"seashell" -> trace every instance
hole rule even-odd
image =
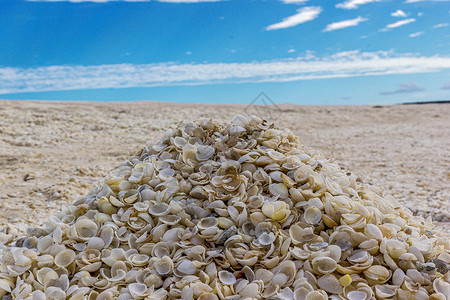
[[[152,205],[148,210],[151,215],[156,216],[158,217],[167,215],[170,211],[170,206],[166,203],[159,203]]]
[[[59,266],[60,267],[66,267],[71,264],[74,260],[76,255],[74,251],[72,250],[67,249],[58,253],[55,257],[54,261],[55,265]]]
[[[318,251],[327,247],[328,247],[328,243],[324,242],[316,242],[318,243],[313,243],[308,245],[308,248],[312,251]]]
[[[442,278],[438,278],[433,281],[433,288],[435,292],[439,294],[439,293],[444,295],[446,297],[450,296],[450,285],[447,281],[446,283]]]
[[[196,266],[191,261],[187,260],[182,260],[178,265],[176,269],[181,273],[189,275],[195,274],[198,270]]]
[[[206,293],[208,294],[203,294],[197,299],[200,300],[219,300],[219,299],[216,294]]]
[[[363,271],[364,275],[365,276],[367,280],[371,280],[378,283],[383,283],[387,281],[390,277],[390,272],[385,267],[378,265],[374,265]]]
[[[217,218],[213,217],[209,217],[205,218],[202,218],[198,224],[197,225],[198,228],[202,230],[204,230],[208,229],[212,227],[217,227],[219,223],[219,221]]]
[[[303,215],[304,218],[306,223],[309,224],[314,225],[318,224],[321,220],[322,218],[322,211],[315,207],[308,207],[305,211]]]
[[[330,274],[326,274],[318,279],[317,282],[318,286],[325,291],[332,294],[340,294],[342,291],[342,287],[338,279],[334,276]]]
[[[364,300],[369,299],[368,294],[366,292],[355,290],[356,291],[351,291],[348,293],[347,294],[347,298],[350,300]]]
[[[328,297],[325,291],[319,290],[317,291],[311,291],[306,295],[305,300],[327,300],[328,298]]]
[[[163,275],[163,276],[168,274],[172,272],[173,268],[173,264],[172,260],[169,256],[165,255],[160,260],[156,261],[154,265],[156,270],[158,274]]]
[[[123,194],[119,193],[119,199],[125,204],[132,204],[141,200],[141,196],[138,190],[129,190],[124,193]]]
[[[325,274],[332,273],[337,267],[337,262],[331,258],[327,257],[316,257],[311,262],[313,269],[321,274]]]
[[[272,244],[275,240],[275,236],[273,232],[262,232],[258,237],[258,241],[260,244],[265,246],[268,245]]]
[[[219,271],[218,274],[219,280],[224,284],[228,285],[232,285],[236,283],[236,279],[234,275],[228,271],[222,270],[223,271]]]
[[[288,198],[289,197],[289,193],[288,189],[285,184],[281,183],[277,183],[275,184],[271,184],[269,187],[269,189],[272,195],[277,196],[278,196],[282,199]]]
[[[95,237],[97,233],[98,229],[98,227],[96,223],[91,220],[83,218],[84,219],[78,219],[74,225],[73,224],[76,233],[76,237],[82,241],[86,241],[93,237]]]
[[[215,152],[215,150],[213,147],[206,145],[201,145],[197,147],[197,149],[196,156],[197,160],[202,161],[208,160],[208,159],[212,157],[212,156]]]
[[[262,207],[262,211],[264,215],[276,221],[279,221],[284,219],[285,218],[288,211],[288,208],[286,203],[282,201],[276,201],[272,203],[264,203]]]
[[[399,268],[395,270],[392,276],[392,282],[395,286],[396,285],[400,286],[403,282],[405,278],[405,273]]]
[[[128,287],[128,291],[129,291],[131,296],[135,299],[140,298],[147,296],[148,287],[143,283],[139,283],[135,282],[136,283],[131,283]]]

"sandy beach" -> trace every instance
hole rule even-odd
[[[268,111],[245,105],[217,105],[146,102],[101,103],[95,102],[58,102],[0,101],[0,208],[0,227],[10,223],[20,226],[40,226],[63,205],[71,202],[78,196],[86,193],[114,167],[131,154],[145,146],[146,141],[161,138],[166,129],[175,127],[179,123],[202,117],[207,117],[219,120],[229,120],[238,112],[260,113],[276,122],[277,127],[289,127],[308,148],[320,150],[329,158],[339,163],[342,168],[358,175],[365,181],[377,186],[396,197],[417,215],[433,218],[440,231],[450,232],[450,122],[450,104],[374,106],[307,106],[281,105]]]

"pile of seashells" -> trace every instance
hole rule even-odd
[[[450,241],[433,235],[431,222],[415,217],[392,197],[382,195],[380,190],[363,183],[328,160],[320,152],[307,150],[289,129],[280,130],[257,117],[237,115],[228,125],[204,118],[167,131],[163,138],[155,143],[149,142],[145,148],[112,171],[105,181],[49,219],[45,228],[30,228],[26,236],[14,239],[7,233],[0,234],[0,298],[5,299],[201,299],[318,299],[450,299]]]

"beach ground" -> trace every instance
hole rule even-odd
[[[280,105],[269,109],[244,105],[185,104],[154,102],[125,102],[119,103],[73,102],[0,101],[0,227],[10,223],[21,227],[42,225],[51,215],[55,215],[63,205],[71,202],[79,195],[85,194],[115,166],[144,146],[147,140],[160,139],[166,130],[186,121],[204,117],[220,120],[230,120],[237,112],[262,113],[266,117],[274,120],[277,127],[289,127],[308,148],[320,150],[346,170],[356,174],[366,181],[379,187],[398,198],[401,203],[412,210],[414,214],[433,218],[440,232],[450,233],[450,120],[450,104],[371,106],[310,106]]]

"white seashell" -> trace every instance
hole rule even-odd
[[[178,265],[176,269],[180,272],[184,274],[190,275],[195,274],[198,270],[194,264],[191,261],[187,260],[182,260]]]
[[[201,145],[197,147],[197,149],[196,156],[197,160],[202,161],[208,160],[208,159],[212,157],[212,156],[215,152],[215,150],[213,147],[206,145]]]
[[[331,258],[329,257],[319,257],[321,256],[314,258],[311,263],[313,267],[313,269],[322,274],[326,274],[331,273],[337,268],[337,262]]]
[[[326,274],[318,279],[317,282],[318,286],[325,291],[332,294],[340,294],[342,291],[342,287],[338,280],[335,276],[330,274]]]
[[[73,225],[76,232],[76,236],[81,240],[86,241],[91,238],[96,236],[98,229],[98,227],[96,223],[91,220],[83,218],[76,221],[77,222]]]
[[[220,280],[223,284],[230,285],[232,285],[236,283],[236,279],[234,275],[227,271],[223,270],[218,272],[218,276]]]
[[[317,224],[321,221],[322,217],[322,212],[318,208],[311,206],[313,207],[308,207],[305,211],[303,215],[304,218],[306,223],[313,225]]]
[[[170,211],[170,206],[166,203],[159,203],[152,205],[148,210],[151,215],[156,216],[163,216],[167,215]]]
[[[55,265],[56,265],[60,267],[66,267],[71,264],[74,260],[76,255],[74,251],[68,249],[58,253],[55,257],[55,261],[54,259]]]
[[[136,299],[137,298],[141,298],[146,296],[147,295],[148,287],[143,283],[138,283],[134,282],[136,283],[130,283],[132,284],[128,285],[128,291],[129,291],[131,296]]]
[[[272,244],[275,240],[275,236],[273,232],[262,232],[258,237],[258,241],[260,244],[265,246],[268,245]]]

